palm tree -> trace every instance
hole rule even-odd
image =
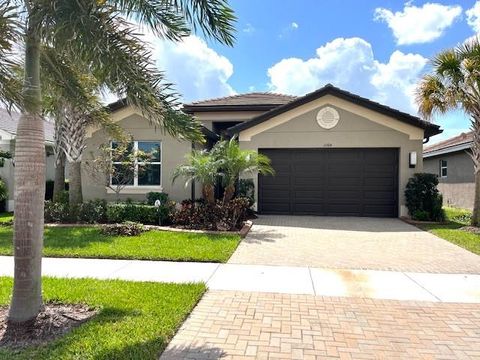
[[[47,45],[81,59],[95,77],[104,79],[106,87],[115,94],[126,97],[128,103],[136,107],[154,124],[161,126],[170,134],[194,141],[202,140],[199,124],[177,110],[179,102],[170,85],[165,83],[163,73],[154,67],[149,51],[136,35],[137,29],[127,19],[131,19],[151,29],[157,36],[172,40],[179,40],[190,33],[191,29],[201,29],[205,35],[232,46],[235,16],[225,0],[75,0],[17,0],[10,2],[6,0],[0,6],[0,95],[3,101],[17,102],[22,111],[17,130],[15,160],[15,196],[14,252],[15,264],[13,294],[9,311],[9,322],[16,325],[31,323],[36,317],[42,305],[41,286],[41,261],[43,242],[43,214],[45,182],[45,162],[44,131],[42,117],[41,74],[40,58],[42,46]],[[9,58],[18,38],[24,41],[24,80],[20,94],[10,77],[15,64]]]
[[[253,174],[257,172],[264,175],[274,175],[274,170],[271,165],[271,161],[268,157],[253,150],[245,150],[241,149],[235,136],[229,140],[224,140],[217,143],[212,150],[212,156],[221,162],[221,176],[223,184],[225,187],[223,202],[229,202],[234,196],[236,187],[240,174],[245,173]]]
[[[178,166],[174,171],[172,181],[175,182],[177,178],[181,177],[185,178],[185,187],[189,186],[194,181],[202,184],[202,193],[203,197],[208,204],[215,204],[215,185],[218,179],[221,163],[222,162],[215,158],[206,150],[192,150],[192,152],[186,156],[186,162]]]
[[[475,180],[475,193],[474,206],[471,224],[475,226],[480,226],[480,44],[477,37],[453,49],[444,51],[435,56],[432,61],[433,66],[432,73],[424,76],[417,88],[416,97],[420,113],[429,119],[434,113],[445,113],[453,109],[460,108],[471,118],[471,126],[473,133],[473,145],[470,154],[474,164]]]

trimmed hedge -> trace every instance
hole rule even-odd
[[[113,204],[107,204],[106,217],[108,223],[122,223],[127,221],[140,223],[144,224],[148,224],[157,225],[159,221],[158,209],[154,206],[150,205],[137,204],[131,203],[117,203]]]

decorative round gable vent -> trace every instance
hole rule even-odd
[[[331,129],[337,125],[339,121],[340,116],[336,109],[335,109],[331,107],[324,107],[317,113],[317,117],[316,117],[318,125],[325,129]]]

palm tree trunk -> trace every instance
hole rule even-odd
[[[70,206],[80,205],[83,201],[82,191],[81,168],[81,161],[75,161],[73,162],[69,162],[69,202]]]
[[[58,201],[59,194],[63,191],[65,190],[65,155],[62,150],[61,152],[58,156],[55,166],[54,188],[53,191],[53,201]]]
[[[470,153],[473,163],[474,167],[475,181],[475,186],[474,205],[471,223],[472,226],[480,226],[480,113],[477,111],[472,114],[472,125],[473,141]]]
[[[235,185],[229,185],[225,188],[224,195],[224,200],[223,198],[224,203],[227,203],[232,200],[233,197],[235,193]]]
[[[24,111],[18,123],[15,150],[14,198],[15,214],[13,243],[14,241],[14,282],[13,293],[8,318],[10,324],[15,326],[30,323],[35,319],[42,305],[41,272],[41,265],[43,241],[44,209],[45,179],[45,169],[46,165],[43,121],[39,114],[41,110],[40,76],[40,41],[31,23],[26,31],[25,50],[25,79],[23,92],[24,100]]]
[[[204,185],[202,189],[203,196],[205,200],[208,204],[214,204],[215,202],[214,186],[212,185]]]
[[[475,174],[475,186],[474,205],[472,217],[471,222],[472,227],[473,226],[477,226],[477,228],[480,224],[480,171],[476,171]]]

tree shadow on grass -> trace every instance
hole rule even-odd
[[[81,227],[77,228],[73,227],[65,228],[57,227],[59,228],[46,228],[44,232],[44,245],[45,247],[61,249],[62,248],[83,248],[88,247],[95,243],[105,243],[103,244],[111,243],[115,240],[115,236],[107,236],[102,234],[98,228],[92,227]]]
[[[67,358],[72,344],[78,341],[89,333],[90,329],[106,325],[104,324],[121,322],[124,318],[138,316],[141,314],[133,310],[126,310],[115,308],[102,308],[99,313],[88,320],[76,326],[72,327],[67,331],[45,343],[39,345],[29,346],[23,349],[6,347],[0,350],[8,351],[6,356],[13,359],[20,358],[20,359],[35,358]],[[0,359],[2,355],[0,351]]]

